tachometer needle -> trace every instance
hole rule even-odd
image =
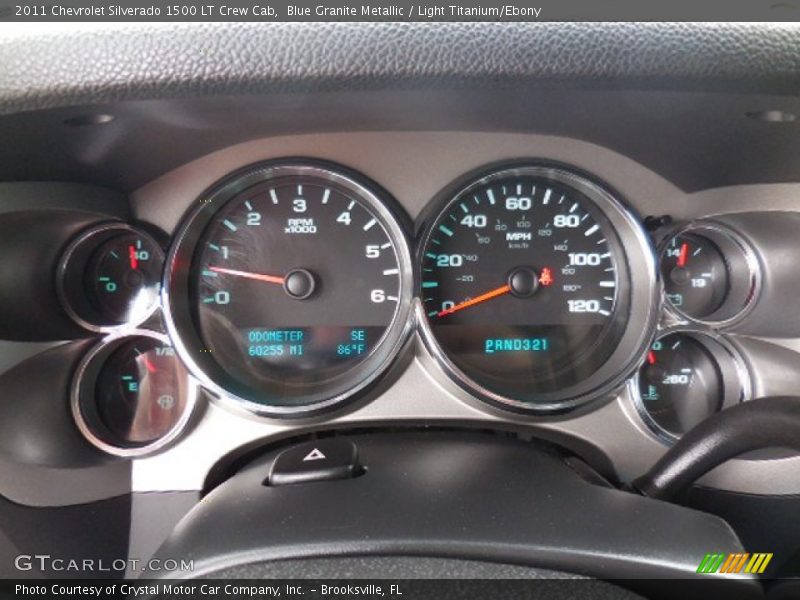
[[[138,260],[136,248],[132,245],[129,245],[129,256],[130,266],[132,270],[136,270],[138,267]]]
[[[282,285],[284,284],[284,277],[275,276],[257,273],[236,270],[213,266],[208,266],[207,269],[214,272],[256,280],[264,282]]]
[[[510,292],[512,288],[507,284],[502,286],[481,295],[460,303],[450,308],[441,311],[437,313],[437,317],[441,317],[492,299]]]
[[[682,243],[679,255],[677,262],[677,267],[685,267],[688,257],[689,245],[686,243]]]

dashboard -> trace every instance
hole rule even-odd
[[[68,384],[73,421],[84,438],[103,453],[132,463],[131,483],[137,491],[202,489],[214,467],[275,436],[372,424],[470,424],[544,435],[587,452],[609,477],[624,480],[640,474],[685,431],[723,408],[760,395],[790,391],[799,370],[792,337],[777,337],[773,320],[758,317],[787,311],[780,300],[795,284],[779,263],[793,243],[794,197],[789,191],[767,211],[753,203],[753,188],[686,194],[625,157],[585,142],[537,135],[385,132],[299,136],[251,141],[193,161],[130,194],[131,217],[91,221],[67,237],[53,264],[60,305],[76,326],[86,331]],[[794,469],[795,458],[780,453],[765,460],[735,460],[708,475],[708,481],[725,489],[752,489],[751,471]],[[791,478],[770,478],[772,488],[791,493]],[[102,493],[103,484],[75,489],[75,494]],[[780,331],[791,332],[792,315],[787,315]],[[781,380],[767,380],[777,367],[784,370]]]
[[[680,518],[692,549],[736,533],[698,511],[630,494],[635,482],[696,431],[732,409],[796,393],[800,382],[800,281],[796,270],[800,203],[796,33],[792,26],[540,23],[530,44],[508,44],[506,34],[530,35],[529,24],[249,24],[86,25],[87,38],[56,28],[0,36],[0,64],[7,87],[0,90],[0,132],[15,143],[0,146],[0,484],[2,530],[13,531],[17,508],[66,512],[127,500],[124,543],[130,556],[152,556],[180,520],[199,506],[217,507],[232,531],[258,533],[261,506],[229,510],[264,493],[299,512],[330,497],[269,487],[279,451],[296,444],[312,462],[323,442],[354,439],[372,464],[349,472],[365,492],[330,488],[343,507],[358,497],[415,505],[421,518],[398,524],[366,506],[365,525],[388,524],[393,542],[426,544],[427,528],[472,549],[471,530],[435,516],[428,501],[449,515],[441,482],[451,481],[482,498],[481,476],[497,490],[538,497],[544,511],[518,531],[520,545],[535,541],[551,520],[565,526],[544,540],[556,547],[575,538],[579,552],[596,553],[596,539],[619,539],[628,563],[664,573],[695,573],[686,549],[671,547],[666,533],[646,548],[630,543],[644,527],[669,529]],[[723,462],[698,479],[691,492],[712,498],[700,509],[716,515],[739,502],[778,507],[786,523],[784,547],[795,553],[792,515],[800,492],[800,458],[795,450],[766,447]],[[613,491],[611,531],[569,515]],[[736,531],[760,542],[759,519],[739,518]],[[219,534],[219,541],[260,552],[259,540]],[[338,516],[321,504],[308,511],[337,530]],[[95,72],[106,46],[115,50],[114,72]],[[485,547],[507,538],[516,525],[487,530]],[[495,522],[478,509],[464,523]],[[574,571],[602,577],[601,569],[581,563]],[[515,443],[549,451],[528,456]],[[592,488],[588,497],[564,472]]]

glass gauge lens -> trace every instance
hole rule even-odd
[[[532,175],[523,170],[505,172],[480,180],[452,199],[429,226],[421,257],[421,298],[431,331],[442,353],[465,378],[494,394],[533,406],[582,382],[608,361],[623,335],[628,317],[630,289],[626,260],[614,227],[587,191],[545,175]]]
[[[725,392],[721,371],[716,359],[706,346],[690,335],[674,333],[655,341],[648,354],[646,363],[640,370],[638,378],[641,405],[656,426],[671,436],[679,437],[696,425],[721,409]]]
[[[163,262],[163,254],[161,248],[150,238],[131,232],[115,236],[102,244],[90,259],[85,275],[85,285],[87,296],[94,309],[109,323],[141,322],[147,316],[158,299]]]
[[[718,311],[727,298],[730,287],[727,263],[721,250],[713,241],[702,235],[683,233],[672,238],[663,252],[661,267],[662,276],[668,301],[681,312],[693,318],[702,319]]]
[[[87,329],[101,331],[144,322],[158,306],[161,280],[165,255],[157,241],[148,233],[123,223],[105,223],[89,229],[78,236],[66,250],[59,269],[58,290],[66,310],[76,322]]]
[[[187,424],[196,401],[197,387],[163,335],[137,330],[134,335],[113,335],[104,339],[83,358],[76,372],[71,401],[72,414],[79,430],[90,443],[99,449],[114,456],[129,457],[148,455],[164,447],[178,436]]]
[[[186,409],[186,373],[175,357],[173,348],[151,338],[134,338],[123,344],[108,357],[97,377],[94,397],[99,420],[115,440],[134,446],[148,444],[163,437],[175,427],[182,417]]]
[[[411,271],[406,238],[381,198],[349,176],[311,166],[280,165],[255,169],[213,195],[217,200],[188,223],[188,232],[199,229],[187,285],[192,325],[200,347],[189,358],[223,395],[231,394],[257,412],[287,414],[312,405],[336,402],[376,377],[397,348],[402,333],[407,331]],[[177,321],[179,337],[184,326],[179,313]]]

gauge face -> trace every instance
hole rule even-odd
[[[152,239],[132,232],[115,236],[101,245],[90,260],[86,274],[85,286],[88,298],[99,314],[111,323],[139,322],[158,299],[163,262],[163,254],[160,248]]]
[[[755,252],[748,241],[740,234],[724,224],[710,221],[698,221],[687,225],[668,238],[661,252],[661,270],[666,301],[678,316],[718,328],[728,326],[744,318],[757,301],[761,285],[761,268]]]
[[[546,169],[519,169],[493,174],[456,193],[427,228],[421,256],[421,299],[431,336],[459,379],[526,408],[536,409],[570,395],[569,390],[594,375],[618,348],[629,318],[631,290],[625,253],[606,211],[622,212],[614,202],[592,185],[570,174],[561,177]],[[604,212],[595,199],[604,201]]]
[[[98,414],[101,422],[114,437],[132,445],[148,444],[166,435],[180,419],[186,409],[186,392],[180,388],[185,385],[186,376],[175,357],[174,348],[151,338],[134,338],[124,344],[110,355],[97,378],[95,394]]]
[[[646,363],[640,370],[638,378],[641,405],[655,425],[670,436],[675,438],[679,437],[699,423],[721,409],[725,393],[721,369],[715,357],[707,346],[691,335],[674,332],[654,342],[648,354]]]
[[[248,403],[253,410],[295,409],[342,398],[378,374],[407,328],[410,293],[410,261],[405,237],[383,202],[370,189],[341,174],[315,167],[279,166],[253,170],[244,181],[222,189],[219,204],[200,232],[193,255],[187,288],[192,324],[205,355],[201,369],[224,391]]]
[[[677,309],[687,315],[696,319],[702,319],[718,311],[728,296],[730,286],[727,263],[720,248],[709,238],[701,235],[686,233],[673,236],[662,254],[661,269],[667,299]]]
[[[151,235],[125,224],[113,223],[94,227],[80,235],[66,252],[60,272],[59,288],[67,310],[76,322],[89,329],[104,331],[126,325],[135,325],[144,321],[152,314],[158,304],[164,257],[162,249]]]
[[[79,366],[73,388],[72,411],[77,425],[88,441],[100,449],[112,455],[129,457],[149,454],[163,447],[178,436],[188,421],[196,399],[196,386],[164,336],[137,330],[133,335],[109,336],[88,353]]]

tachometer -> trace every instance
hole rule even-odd
[[[385,194],[357,176],[314,163],[274,163],[251,168],[211,192],[188,221],[170,258],[169,291],[170,326],[183,357],[201,381],[224,398],[232,398],[255,412],[279,415],[304,414],[347,398],[376,378],[387,366],[409,329],[408,316],[411,294],[411,266],[407,241]]]
[[[525,166],[493,172],[445,195],[444,204],[425,229],[420,258],[420,290],[426,339],[449,373],[462,386],[484,398],[520,408],[542,411],[563,409],[599,393],[629,371],[637,355],[643,352],[656,310],[653,254],[638,223],[608,192],[576,174],[543,166]]]

